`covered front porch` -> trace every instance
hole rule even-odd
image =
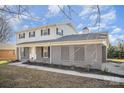
[[[105,43],[101,40],[97,41],[92,41],[93,40],[89,41],[73,41],[67,42],[69,41],[63,42],[51,42],[33,43],[29,43],[21,44],[17,45],[17,59],[22,60],[29,60],[35,62],[40,62],[52,64],[61,65],[69,66],[84,67],[90,66],[92,68],[101,69],[101,66],[103,62],[106,62],[106,47]]]
[[[30,61],[35,62],[33,61],[37,62],[41,62],[50,63],[50,59],[51,55],[50,53],[51,47],[50,46],[25,46],[21,47],[17,47],[17,59],[25,61],[29,60]]]

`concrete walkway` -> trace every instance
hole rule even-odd
[[[81,73],[76,71],[66,70],[54,68],[39,66],[30,65],[26,64],[23,64],[19,62],[20,63],[11,63],[8,65],[13,65],[21,67],[32,68],[32,69],[41,70],[53,72],[65,74],[77,76],[80,76],[85,77],[98,79],[103,80],[112,81],[113,82],[124,83],[124,78],[109,76],[102,75],[87,73]]]

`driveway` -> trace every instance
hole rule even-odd
[[[124,63],[115,63],[110,62],[106,63],[103,63],[102,68],[103,71],[111,72],[112,73],[120,75],[124,75]]]

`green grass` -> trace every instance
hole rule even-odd
[[[4,61],[0,61],[0,65],[4,64],[8,64],[9,62],[10,61],[2,60]]]
[[[122,87],[123,89],[124,85],[119,83],[114,83],[107,81],[95,79],[91,78],[83,77],[76,76],[63,74],[57,73],[52,72],[44,71],[41,70],[41,71],[33,69],[26,68],[22,67],[12,66],[13,65],[3,64],[5,65],[0,65],[0,87],[6,88],[7,87],[24,88],[26,87],[37,88],[37,87],[41,88],[45,87],[46,88],[53,88],[51,87],[58,88],[62,88],[60,87],[65,88],[69,87],[71,88],[75,88],[80,87],[78,88],[85,87],[83,88],[90,87]]]
[[[124,59],[107,59],[113,62],[124,63]]]

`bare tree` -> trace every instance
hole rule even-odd
[[[11,36],[12,38],[13,33],[10,27],[8,22],[6,22],[6,20],[2,17],[0,17],[0,43],[5,42],[9,40],[10,40]]]
[[[41,20],[40,18],[33,17],[30,11],[29,6],[16,5],[12,6],[4,5],[0,5],[0,42],[5,42],[11,39],[11,37],[13,32],[11,26],[9,26],[9,23],[12,18],[17,18],[17,16],[19,20],[20,19],[24,17],[24,16],[30,18],[32,20],[36,20],[34,21]],[[3,17],[4,15],[4,19]]]
[[[18,16],[18,18],[21,18],[22,16],[26,16],[32,19],[33,20],[39,21],[38,20],[43,18],[44,17],[39,18],[33,17],[33,16],[30,11],[30,7],[29,6],[19,5],[11,6],[3,5],[5,6],[1,6],[0,9],[0,15],[9,15],[10,19],[12,17]],[[60,10],[64,15],[65,16],[68,18],[66,19],[73,20],[72,17],[73,15],[77,15],[78,17],[78,15],[77,11],[74,10],[72,6],[68,5],[63,7],[63,9],[59,4],[58,7]],[[96,10],[97,17],[95,22],[94,20],[94,25],[99,27],[97,28],[100,28],[100,21],[101,23],[100,19],[101,21],[100,15],[101,17],[100,9],[99,5],[96,5],[91,8]]]
[[[72,20],[74,20],[72,18],[73,14],[79,16],[77,12],[71,7],[73,6],[68,5],[63,8],[62,8],[58,5],[59,8],[61,12],[65,15],[67,19]],[[96,5],[92,7],[92,11],[94,8],[96,10],[96,14],[97,16],[93,24],[93,26],[94,26],[98,27],[98,31],[100,31],[101,15],[100,9],[99,5]]]
[[[38,17],[38,18],[33,16],[30,10],[30,6],[18,5],[11,6],[3,5],[5,6],[1,6],[0,9],[0,16],[3,15],[1,16],[6,16],[7,20],[8,20],[14,17],[18,17],[20,19],[24,17],[24,16],[29,18],[30,19],[34,21],[38,21],[44,18],[42,17]]]
[[[120,51],[124,51],[124,40],[118,39],[117,40],[118,44],[117,45],[117,49]]]
[[[8,20],[12,18],[17,17],[20,19],[24,16],[26,16],[32,20],[36,21],[40,21],[40,20],[44,18],[42,17],[38,18],[34,17],[33,16],[30,11],[30,7],[29,6],[25,6],[19,5],[12,6],[2,5],[4,6],[0,6],[0,17],[3,16],[7,16],[3,19],[6,20]],[[58,5],[58,7],[60,10],[64,15],[65,16],[68,18],[66,19],[73,20],[72,16],[75,15],[79,16],[77,12],[77,11],[74,10],[72,6],[68,5],[64,7],[63,8]],[[98,10],[97,11],[96,13],[97,15],[96,21],[94,21],[94,25],[92,26],[97,26],[98,28],[98,32],[100,29],[100,21],[101,23],[100,18],[101,14],[100,11],[100,7],[97,5],[91,8]]]
[[[21,5],[16,6],[12,6],[2,5],[4,6],[0,6],[0,43],[3,42],[1,43],[9,41],[14,33],[12,30],[12,29],[9,22],[11,21],[8,21],[12,18],[16,17],[21,18],[22,15],[26,15],[25,14],[27,10],[28,9],[24,6],[19,6]]]

